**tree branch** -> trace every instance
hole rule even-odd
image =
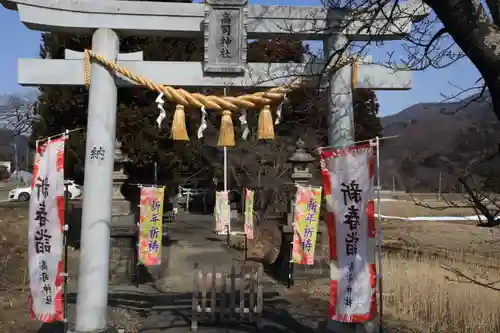
[[[466,280],[466,282],[481,286],[495,291],[500,291],[500,288],[495,287],[494,285],[499,283],[498,279],[497,281],[485,283],[481,282],[476,279],[472,278],[468,276],[458,269],[447,265],[442,264],[444,265],[441,265],[444,269],[453,273],[458,277]],[[452,280],[451,278],[447,277],[446,278],[447,280],[455,282],[461,282],[457,280]]]

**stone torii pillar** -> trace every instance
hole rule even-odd
[[[101,332],[107,330],[107,308],[111,221],[112,213],[113,180],[116,122],[117,98],[117,87],[115,81],[115,74],[97,63],[92,63],[91,68],[91,74],[89,92],[89,100],[84,180],[85,189],[83,197],[81,232],[81,249],[79,265],[77,312],[75,328],[77,332]],[[95,31],[92,40],[92,49],[109,59],[117,60],[119,49],[119,40],[117,34],[111,29],[102,28]]]

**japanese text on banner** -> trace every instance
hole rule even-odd
[[[30,294],[29,304],[32,317],[43,322],[52,322],[62,320],[64,316],[62,308],[62,259],[64,216],[64,155],[65,137],[56,140],[48,141],[37,147],[33,175],[32,194],[30,199],[29,214],[28,239]]]
[[[254,200],[254,192],[253,190],[245,189],[245,218],[244,231],[246,235],[247,239],[253,239],[254,237],[254,216],[253,212]]]
[[[326,200],[331,202],[331,220],[335,223],[329,223],[329,230],[331,242],[332,263],[339,272],[332,277],[331,285],[332,301],[330,310],[332,319],[344,322],[363,322],[372,318],[376,314],[375,277],[374,217],[372,196],[373,186],[373,148],[361,146],[322,153],[323,165],[327,165],[327,169],[322,170],[325,188],[329,192]]]
[[[163,213],[164,187],[142,187],[140,197],[140,220],[139,241],[138,250],[139,262],[146,266],[161,265],[162,232]]]
[[[299,264],[314,265],[314,256],[318,226],[319,213],[320,212],[322,187],[309,187],[299,186],[297,187],[294,217],[294,232],[292,256],[292,262]]]

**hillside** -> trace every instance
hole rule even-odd
[[[449,103],[424,103],[414,105],[394,115],[383,117],[381,121],[384,131],[384,136],[400,135],[400,138],[385,141],[381,147],[381,180],[384,188],[392,188],[393,176],[396,181],[396,186],[399,191],[406,188],[412,191],[422,190],[433,191],[438,190],[438,183],[439,173],[442,172],[442,191],[457,190],[461,188],[456,181],[456,176],[452,174],[449,163],[443,163],[442,158],[446,158],[452,162],[456,170],[464,169],[472,160],[478,157],[478,150],[494,148],[497,144],[494,140],[494,133],[500,130],[499,122],[491,112],[487,97],[478,101],[472,101],[478,96],[473,96],[459,102]],[[484,174],[491,165],[483,165],[476,170],[478,174]],[[495,163],[500,167],[500,162]]]

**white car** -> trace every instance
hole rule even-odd
[[[8,200],[11,201],[29,201],[32,191],[31,186],[29,187],[12,189],[9,193]],[[65,183],[68,184],[68,199],[78,198],[82,193],[81,187],[71,180],[66,180]]]

